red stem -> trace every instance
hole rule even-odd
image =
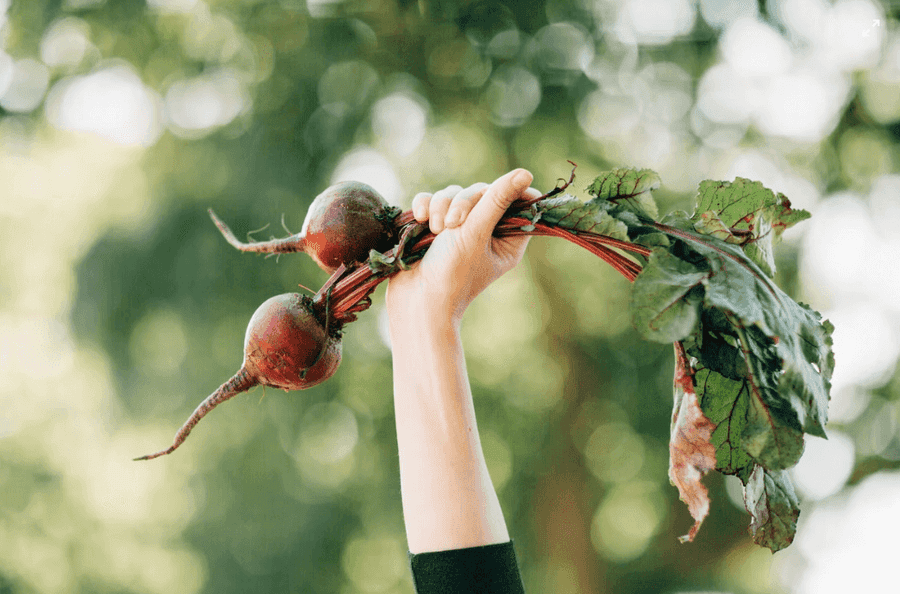
[[[528,235],[560,237],[584,248],[601,258],[630,281],[634,280],[642,268],[639,263],[614,250],[613,248],[647,257],[652,251],[647,247],[603,235],[569,230],[539,222],[535,223],[523,217],[512,214],[503,217],[495,229],[494,236],[503,237]],[[313,301],[323,314],[327,304],[331,317],[338,327],[355,319],[355,314],[369,307],[369,296],[379,284],[401,271],[397,268],[388,273],[374,272],[364,263],[352,269],[339,268],[314,297]],[[413,243],[405,248],[401,257],[407,261],[420,259],[436,237],[432,232],[426,232]],[[397,216],[394,224],[400,227],[417,223],[411,211],[406,211]],[[388,258],[395,255],[393,249],[383,254]],[[525,231],[522,227],[533,226],[533,230]],[[331,291],[330,297],[326,296],[330,287]],[[516,202],[515,207],[521,206]]]
[[[329,279],[312,300],[320,315],[327,311],[337,328],[355,319],[355,314],[371,306],[369,296],[379,284],[404,268],[406,263],[419,259],[436,236],[428,231],[409,248],[406,243],[407,237],[416,230],[411,226],[418,225],[411,211],[404,211],[393,220],[402,238],[398,245],[384,254],[386,258],[397,257],[405,265],[388,272],[373,272],[365,262],[349,272],[342,265]],[[494,236],[501,237],[532,235],[561,237],[582,247],[601,258],[632,282],[643,268],[639,263],[617,252],[613,248],[647,257],[652,252],[648,247],[594,233],[574,231],[533,221],[516,214],[506,214],[494,229]],[[561,179],[554,189],[540,197],[515,201],[510,210],[518,214],[541,201],[562,192],[574,181],[576,164],[569,160],[573,168],[568,180]],[[532,227],[528,232],[522,228]]]

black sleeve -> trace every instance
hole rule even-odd
[[[490,594],[525,594],[512,541],[505,543],[453,550],[409,555],[414,585],[417,594],[453,594],[457,593]]]

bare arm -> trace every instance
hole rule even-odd
[[[523,255],[528,238],[491,238],[493,228],[509,204],[526,192],[533,176],[521,169],[500,178],[490,186],[481,184],[465,189],[453,187],[433,195],[418,194],[412,208],[418,220],[428,220],[438,236],[421,262],[390,280],[387,299],[393,355],[395,409],[400,457],[401,491],[409,549],[413,554],[508,542],[510,537],[486,466],[480,442],[459,330],[462,315],[469,303],[494,280],[517,264]],[[457,211],[464,220],[460,224],[454,217]]]

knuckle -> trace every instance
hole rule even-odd
[[[462,187],[458,185],[451,185],[436,193],[435,196],[440,196],[442,199],[451,198],[457,194],[462,191]]]

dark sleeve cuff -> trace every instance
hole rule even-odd
[[[429,594],[436,593],[449,594],[458,593],[493,594],[525,594],[512,541],[505,543],[436,552],[409,555],[414,584],[417,594]]]

